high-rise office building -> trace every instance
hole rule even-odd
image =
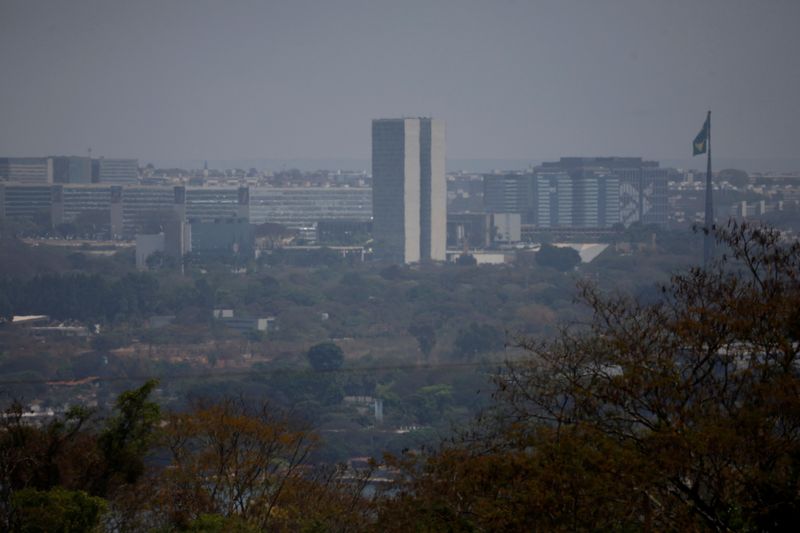
[[[404,118],[400,119],[377,119],[372,122],[373,225],[376,256],[384,260],[408,263],[433,260],[442,261],[446,259],[446,224],[445,129],[443,121],[429,118]]]

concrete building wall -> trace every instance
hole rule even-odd
[[[404,119],[404,146],[403,195],[402,199],[403,211],[403,227],[404,263],[414,263],[420,261],[421,204],[420,139],[420,123],[418,119]]]
[[[376,256],[386,261],[405,262],[405,169],[407,161],[405,152],[406,142],[405,121],[401,119],[381,119],[372,121],[373,229]]]
[[[441,120],[432,119],[428,121],[431,132],[430,166],[431,170],[430,183],[430,228],[426,229],[430,236],[430,250],[423,249],[423,257],[429,258],[434,261],[446,261],[447,219],[447,189],[445,163],[446,159],[445,147],[446,143],[445,123]]]
[[[497,242],[512,243],[521,241],[521,215],[517,213],[496,213],[492,215],[492,224],[494,231],[494,240]]]

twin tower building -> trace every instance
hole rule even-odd
[[[372,122],[373,227],[374,251],[378,259],[399,263],[413,263],[446,260],[447,193],[445,171],[445,128],[444,121],[430,118],[403,118],[399,119],[377,119]]]

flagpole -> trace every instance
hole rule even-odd
[[[712,232],[714,225],[713,200],[712,175],[711,152],[711,112],[709,109],[707,117],[707,133],[706,137],[707,159],[706,191],[705,200],[705,226],[704,255],[704,266],[708,266],[713,255],[713,251],[715,242],[715,238]]]

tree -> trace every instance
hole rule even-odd
[[[27,489],[49,490],[60,485],[70,488],[81,489],[90,485],[99,460],[95,450],[95,440],[84,431],[91,415],[88,410],[81,408],[72,408],[62,417],[57,417],[41,427],[34,427],[25,420],[23,406],[15,401],[3,411],[0,420],[0,528],[8,531],[14,523],[14,517],[21,503],[14,500],[17,492]]]
[[[463,357],[472,357],[495,350],[501,350],[504,346],[504,334],[500,330],[489,324],[483,324],[471,323],[468,328],[460,330],[455,340],[454,347],[457,355]]]
[[[0,293],[0,322],[6,321],[10,321],[14,315],[14,311],[13,306],[7,295],[3,293]]]
[[[226,398],[215,404],[197,404],[190,412],[168,415],[160,444],[169,456],[169,467],[158,471],[146,480],[148,495],[145,502],[135,502],[142,520],[148,521],[150,527],[182,528],[220,523],[235,523],[247,530],[262,530],[295,510],[283,500],[288,486],[305,475],[301,468],[317,441],[316,436],[302,428],[298,428],[265,403],[254,409],[241,399]]]
[[[134,483],[144,472],[144,457],[149,450],[155,436],[161,417],[159,405],[148,398],[159,382],[155,380],[149,380],[140,388],[122,393],[117,399],[113,415],[106,423],[105,427],[98,437],[98,447],[105,461],[105,470],[99,478],[97,489],[104,493],[118,483]]]
[[[333,342],[324,342],[315,345],[310,348],[307,353],[307,357],[313,369],[318,372],[331,371],[337,370],[342,366],[344,359],[344,354],[341,348]]]
[[[162,251],[156,251],[147,256],[145,263],[148,270],[157,270],[163,268],[172,268],[176,267],[174,259],[166,254]]]
[[[112,498],[128,484],[135,482],[144,470],[144,455],[150,450],[151,438],[159,421],[158,406],[147,400],[155,382],[149,382],[141,388],[123,393],[117,400],[115,411],[100,430],[92,421],[93,412],[81,406],[72,407],[62,416],[55,417],[42,426],[33,426],[25,419],[22,405],[14,401],[0,416],[0,528],[27,531],[88,531],[105,507],[102,498]],[[49,529],[54,524],[70,524],[68,529]],[[48,516],[40,516],[45,509]]]
[[[477,266],[477,261],[474,256],[470,254],[465,253],[458,256],[456,264],[460,266]]]
[[[91,496],[82,491],[72,491],[57,487],[47,491],[40,491],[32,488],[24,489],[15,493],[12,499],[15,519],[14,530],[23,533],[37,533],[41,532],[64,533],[89,533],[97,530],[102,514],[106,511],[107,503],[101,498]]]
[[[590,285],[581,285],[581,296],[595,314],[589,327],[567,330],[554,342],[523,341],[531,356],[511,365],[495,378],[497,409],[482,419],[476,434],[427,457],[414,456],[393,461],[408,474],[381,508],[381,523],[395,523],[395,530],[448,527],[452,530],[486,529],[581,530],[792,530],[800,505],[800,242],[785,241],[775,229],[732,223],[716,235],[724,249],[712,269],[695,268],[673,277],[657,302],[644,304],[624,295],[606,296]]]
[[[422,323],[414,323],[409,326],[408,331],[416,340],[420,350],[426,360],[427,360],[436,344],[436,331],[430,324]]]
[[[541,266],[553,268],[562,272],[574,269],[581,261],[580,256],[577,251],[569,247],[558,247],[547,244],[542,244],[540,250],[535,254],[536,262]]]

